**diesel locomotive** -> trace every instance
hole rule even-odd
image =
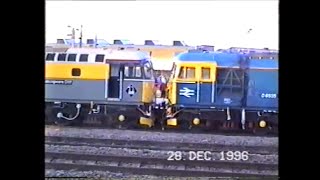
[[[260,130],[277,132],[278,120],[278,61],[271,56],[265,55],[258,58],[249,53],[194,51],[180,53],[173,60],[173,66],[166,93],[162,94],[156,89],[153,66],[149,54],[139,51],[129,50],[82,49],[70,49],[66,52],[46,52],[45,59],[46,64],[45,85],[46,121],[64,125],[69,125],[87,122],[121,126],[127,124],[154,127],[157,123],[164,129],[168,127],[179,127],[189,129],[197,128],[210,129],[247,130],[260,131]]]
[[[66,52],[47,52],[45,56],[46,67],[45,72],[45,88],[46,118],[47,122],[52,122],[63,125],[69,125],[81,123],[88,120],[99,123],[108,124],[117,121],[121,122],[126,121],[131,118],[139,117],[139,114],[148,112],[153,101],[154,94],[153,90],[154,86],[154,81],[152,64],[150,60],[150,56],[142,52],[138,51],[107,50],[99,49],[82,49],[70,49]]]
[[[167,116],[171,117],[168,122],[172,125],[184,123],[191,128],[195,126],[199,126],[208,127],[216,129],[237,129],[259,131],[268,131],[277,132],[278,124],[278,61],[274,57],[273,53],[271,57],[264,53],[264,58],[256,58],[253,53],[213,52],[185,52],[176,56],[169,84],[168,97],[170,104],[167,111]]]

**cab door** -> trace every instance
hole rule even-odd
[[[198,71],[197,88],[198,91],[197,96],[197,103],[204,105],[208,105],[214,103],[215,99],[214,100],[215,94],[215,80],[216,68],[215,64],[202,64],[202,65],[198,67]]]
[[[108,99],[121,99],[122,97],[122,93],[123,75],[123,66],[122,66],[119,64],[110,64],[110,71],[109,78],[110,76],[108,83],[106,87],[107,87],[106,91],[108,92]]]

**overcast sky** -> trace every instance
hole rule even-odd
[[[96,37],[110,41],[114,39],[128,39],[134,42],[141,42],[146,39],[160,40],[166,42],[174,40],[184,40],[188,43],[193,45],[208,44],[223,48],[234,46],[263,48],[266,47],[278,49],[278,0],[240,1],[215,1],[210,1],[105,1],[46,1],[46,38],[47,42],[54,42],[58,38],[67,38],[67,34],[71,32],[69,25],[76,27],[83,25],[83,33],[84,39]],[[249,34],[249,29],[252,29]]]

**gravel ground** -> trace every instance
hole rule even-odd
[[[213,180],[217,179],[222,180],[233,180],[236,178],[223,178],[203,177],[200,178],[196,177],[191,178],[181,177],[177,177],[161,176],[141,175],[133,175],[120,173],[116,173],[105,171],[78,171],[72,170],[68,171],[60,170],[47,169],[45,173],[47,178],[48,177],[88,177],[88,179],[115,179],[142,180],[160,180],[158,179],[165,180]],[[78,180],[77,178],[72,178],[72,180]],[[79,180],[82,179],[83,178],[79,178]],[[56,179],[54,178],[49,178],[52,179]]]
[[[249,146],[273,146],[278,147],[278,137],[259,137],[237,136],[226,136],[220,135],[198,134],[166,133],[157,132],[137,131],[129,130],[105,129],[78,128],[46,126],[45,131],[46,136],[78,137],[83,138],[110,139],[129,140],[129,141],[140,140],[140,141],[171,142],[197,143],[212,144],[236,145]],[[130,156],[135,156],[163,158],[167,159],[169,156],[168,151],[164,151],[144,149],[115,148],[105,147],[79,146],[71,146],[67,145],[63,146],[49,145],[45,145],[46,152],[63,152],[87,154],[107,155]],[[47,177],[93,177],[90,179],[143,179],[172,179],[176,180],[189,179],[236,179],[234,178],[189,178],[167,177],[163,177],[144,175],[132,175],[128,174],[99,171],[79,171],[73,170],[67,171],[47,169],[46,174]],[[249,151],[249,158],[246,162],[253,162],[277,164],[278,162],[278,155],[267,155],[251,154]],[[220,154],[211,152],[214,159],[219,159]]]
[[[136,157],[157,158],[168,159],[170,155],[169,151],[164,151],[144,149],[140,149],[118,148],[102,147],[80,146],[58,145],[45,145],[45,151],[48,152],[56,152],[84,154],[102,155],[106,155],[129,156]],[[245,162],[260,163],[277,164],[278,162],[278,155],[268,155],[250,154],[250,152],[249,151],[248,160]],[[220,161],[220,157],[221,157],[220,153],[217,153],[211,152],[212,158],[213,159]],[[188,157],[189,152],[183,152],[183,157]],[[237,162],[235,161],[228,161],[231,162]]]
[[[106,139],[133,140],[148,140],[152,141],[173,142],[197,143],[214,144],[234,145],[251,146],[274,146],[278,147],[278,137],[260,137],[238,136],[226,136],[220,135],[198,134],[169,133],[155,132],[137,131],[129,130],[107,129],[80,128],[60,127],[50,126],[46,126],[45,131],[45,136],[54,136],[77,137],[87,138]]]
[[[261,170],[246,169],[226,168],[209,168],[197,166],[189,166],[185,169],[188,171],[207,171],[219,173],[233,173],[246,174],[265,175],[277,175],[279,171]],[[70,164],[85,165],[106,166],[113,166],[106,162],[89,161],[85,160],[70,160],[60,159],[56,159],[51,162],[53,163]],[[121,167],[128,167],[137,168],[137,171],[144,171],[142,170],[146,168],[159,169],[163,169],[165,168],[161,165],[150,165],[152,164],[147,165],[142,168],[137,166],[137,165],[127,163],[123,163],[120,167],[119,170],[121,170]],[[183,170],[184,172],[185,168],[183,164],[178,166],[174,166],[170,168],[166,167],[167,170]]]

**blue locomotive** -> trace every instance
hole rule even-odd
[[[167,111],[166,125],[171,126],[175,126],[184,124],[190,127],[201,126],[220,129],[249,129],[255,131],[266,130],[277,131],[278,121],[278,60],[265,56],[257,58],[250,53],[244,54],[236,52],[187,52],[179,54],[175,58],[171,78],[168,87],[168,97],[170,106]]]

